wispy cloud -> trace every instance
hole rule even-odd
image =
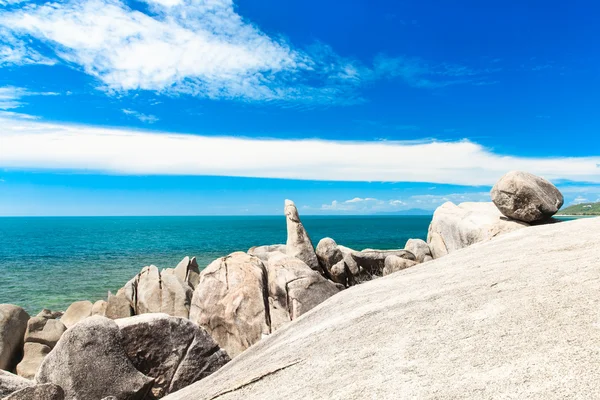
[[[173,94],[182,93],[215,99],[239,99],[249,101],[269,101],[318,104],[351,104],[363,102],[359,88],[379,79],[398,79],[413,87],[436,88],[457,84],[481,82],[480,72],[464,66],[445,64],[432,65],[418,58],[378,56],[371,65],[338,55],[327,45],[318,43],[303,49],[296,48],[287,39],[268,35],[237,13],[232,0],[197,1],[193,0],[146,0],[148,10],[143,12],[132,8],[120,0],[73,0],[57,3],[29,3],[0,13],[0,27],[10,39],[0,50],[0,64],[52,63],[55,58],[70,66],[80,68],[100,81],[100,87],[110,93],[141,89]],[[53,58],[45,57],[35,50],[33,44],[49,48]]]
[[[143,122],[151,124],[156,122],[160,119],[154,115],[141,113],[130,109],[122,109],[122,112],[127,115],[134,117]]]
[[[555,180],[563,179],[600,183],[600,157],[551,157],[541,158],[498,155],[478,144],[469,141],[412,143],[408,142],[345,142],[318,140],[278,140],[219,137],[109,129],[86,126],[66,125],[0,118],[0,167],[15,168],[86,170],[124,174],[211,175],[345,181],[431,182],[470,185],[491,185],[510,168],[524,170]],[[194,157],[181,157],[190,153]]]
[[[11,86],[7,86],[3,87],[0,87],[0,119],[2,117],[14,120],[23,119],[37,119],[37,117],[32,115],[12,111],[15,109],[22,107],[24,103],[22,99],[29,96],[37,96],[58,95],[58,93],[52,92],[35,92],[29,91],[23,88]]]

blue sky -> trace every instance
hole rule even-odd
[[[600,5],[592,1],[345,1],[305,1],[147,0],[142,1],[94,0],[52,2],[0,0],[0,215],[72,215],[281,214],[285,197],[293,198],[306,214],[397,212],[413,208],[431,210],[445,201],[487,201],[490,187],[506,170],[523,169],[549,178],[564,192],[567,204],[600,199],[600,117],[600,53],[596,50],[600,27],[595,21]]]

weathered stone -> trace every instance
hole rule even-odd
[[[388,256],[392,255],[414,261],[415,259],[415,255],[409,251],[405,250],[382,250],[366,249],[359,252],[353,252],[351,255],[358,265],[364,272],[372,277],[379,277],[383,275],[383,271],[385,264],[385,260]]]
[[[435,210],[432,221],[429,228],[427,241],[434,259],[476,243],[489,240],[503,234],[529,226],[523,222],[508,220],[501,214],[492,202],[468,202],[457,205],[451,202],[446,202]]]
[[[301,221],[296,207],[293,201],[289,200],[285,200],[285,211],[287,231],[286,254],[297,258],[304,262],[313,270],[321,271],[321,269],[312,243]]]
[[[492,200],[502,214],[510,218],[529,223],[546,220],[553,216],[562,206],[564,201],[562,194],[553,184],[545,179],[529,173],[520,171],[511,171],[503,176],[494,186],[491,191]]]
[[[116,320],[121,331],[123,346],[127,355],[140,372],[155,379],[152,391],[154,396],[159,398],[169,393],[176,391],[209,375],[228,362],[230,358],[216,343],[206,331],[187,319],[169,316],[165,314],[146,314],[138,316]]]
[[[43,317],[49,319],[57,319],[61,317],[64,313],[61,311],[52,311],[48,309],[43,309],[36,315],[39,317]]]
[[[33,379],[45,357],[50,353],[51,349],[50,347],[44,344],[33,342],[24,342],[23,358],[16,368],[17,375],[27,379]]]
[[[61,321],[54,319],[49,319],[37,316],[29,319],[27,324],[27,328],[24,336],[25,342],[35,342],[47,345],[51,348],[53,348],[67,328],[65,326]]]
[[[186,256],[176,267],[173,271],[175,276],[177,276],[182,282],[186,282],[190,285],[192,289],[195,289],[199,281],[199,275],[200,271],[195,257],[191,258]]]
[[[21,356],[24,340],[24,334],[26,330],[29,316],[24,309],[15,305],[7,304],[0,304],[0,369],[5,370],[13,370]]]
[[[267,261],[271,253],[276,252],[286,253],[286,244],[275,244],[277,245],[272,245],[256,246],[249,249],[247,253],[251,255],[255,256],[259,258],[263,261]]]
[[[268,288],[269,296],[277,303],[276,308],[287,311],[287,321],[294,320],[327,299],[340,291],[341,287],[324,278],[317,272],[308,267],[305,263],[298,259],[281,253],[277,253],[270,257],[267,264],[268,278]],[[281,318],[276,325],[273,320],[272,330],[279,328],[282,322]]]
[[[108,294],[105,315],[107,318],[114,319],[130,317],[132,315],[132,311],[130,303],[124,296],[119,296],[113,295],[109,290]]]
[[[385,276],[398,271],[411,267],[418,264],[416,261],[414,261],[399,257],[395,255],[391,255],[386,257],[383,272],[383,276]]]
[[[100,316],[92,316],[78,323],[65,332],[55,347],[43,361],[36,376],[36,381],[40,383],[53,383],[62,387],[67,400],[83,399],[90,400],[100,399],[111,395],[121,399],[140,400],[144,398],[152,386],[153,380],[136,370],[123,349],[121,332],[114,321]]]
[[[85,300],[86,301],[78,301],[71,304],[67,309],[63,315],[60,320],[68,329],[84,319],[91,316],[93,304],[89,301]]]
[[[326,237],[320,240],[316,248],[316,254],[319,261],[324,271],[327,271],[331,277],[331,270],[333,266],[343,260],[343,255],[341,251],[338,247],[336,242],[331,238]]]
[[[105,316],[107,304],[108,303],[104,300],[98,300],[93,304],[91,312],[91,315],[96,315]]]
[[[344,287],[348,287],[352,285],[349,281],[352,277],[350,273],[346,264],[346,261],[342,259],[337,263],[330,268],[329,273],[331,280],[337,283],[344,285]]]
[[[31,381],[3,370],[0,370],[0,398],[4,398],[12,393],[17,391],[34,385],[35,384]]]
[[[4,400],[64,400],[64,392],[60,386],[50,383],[42,384],[29,387],[19,390],[2,399]]]
[[[216,373],[169,396],[164,400],[264,400],[349,399],[597,399],[600,395],[598,366],[600,297],[598,292],[600,249],[600,218],[589,218],[518,230],[456,252],[444,257],[341,292],[302,317],[256,344]]]
[[[431,251],[428,244],[424,240],[420,239],[409,239],[406,243],[404,249],[414,254],[418,263],[422,263],[428,261],[432,259]]]
[[[190,319],[205,329],[226,352],[233,358],[239,354],[251,345],[261,339],[262,335],[270,333],[270,319],[268,303],[267,274],[265,267],[260,259],[242,252],[236,252],[214,261],[201,272],[200,281],[194,292],[190,313]]]

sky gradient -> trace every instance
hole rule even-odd
[[[332,214],[393,213],[416,208],[430,212],[445,201],[489,201],[490,186],[509,169],[521,169],[546,177],[560,186],[567,204],[600,199],[600,53],[596,50],[600,27],[595,21],[600,5],[592,1],[346,1],[335,1],[120,0],[38,1],[0,0],[0,215],[203,215],[280,214],[284,198],[293,198],[305,214]]]

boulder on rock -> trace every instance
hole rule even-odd
[[[564,201],[563,196],[559,190],[550,182],[545,179],[529,173],[520,171],[511,171],[503,176],[494,186],[491,191],[491,196],[493,202],[503,215],[513,219],[529,223],[544,221],[553,216],[562,206]]]
[[[78,301],[71,304],[60,319],[60,320],[68,329],[84,319],[91,316],[92,312],[93,305],[90,301],[84,300],[86,301]]]
[[[17,391],[6,397],[1,400],[65,400],[63,389],[59,386],[51,383],[47,383],[28,387]]]
[[[326,272],[326,276],[333,278],[333,274],[331,273],[333,266],[342,261],[344,257],[336,242],[331,238],[327,237],[320,240],[315,251],[318,259],[324,272]],[[340,274],[339,267],[336,270],[336,279],[333,280],[344,285],[346,280],[344,268],[342,270],[343,274]]]
[[[527,227],[528,223],[510,220],[502,215],[494,204],[490,202],[467,202],[456,205],[451,202],[446,202],[435,210],[428,232],[427,242],[431,251],[433,258],[439,258],[449,253],[469,246],[475,243],[489,240],[503,234]]]
[[[271,329],[276,330],[284,324],[299,317],[341,290],[343,286],[337,285],[325,278],[298,259],[282,253],[274,253],[267,262],[268,280],[268,292],[271,300],[269,304],[274,308],[271,312]]]
[[[275,245],[270,245],[256,246],[249,249],[247,253],[251,255],[255,256],[259,258],[263,261],[267,261],[271,253],[277,252],[286,253],[286,244],[277,244]]]
[[[399,257],[395,255],[389,255],[385,260],[382,275],[385,276],[398,271],[417,265],[418,263],[414,261]]]
[[[136,369],[125,353],[122,343],[122,335],[117,325],[113,320],[99,316],[92,316],[78,323],[65,332],[55,347],[43,361],[36,376],[36,382],[41,383],[53,383],[60,386],[64,390],[66,399],[76,399],[97,400],[111,395],[119,399],[126,399],[139,400],[144,399],[152,386],[154,380],[144,375]]]
[[[130,317],[132,315],[132,311],[130,303],[128,299],[123,295],[113,295],[109,290],[107,298],[107,304],[105,312],[105,315],[107,318],[114,319]]]
[[[20,358],[22,354],[25,333],[29,316],[24,309],[15,305],[7,304],[0,304],[0,370],[13,370]]]
[[[361,268],[364,274],[367,274],[369,278],[383,276],[383,270],[385,266],[385,260],[388,256],[392,255],[409,260],[415,261],[415,255],[411,252],[403,249],[401,250],[384,250],[366,249],[359,252],[357,251],[351,253],[352,258],[356,261],[357,265]]]
[[[268,304],[267,271],[262,261],[258,258],[242,252],[236,252],[214,261],[203,270],[200,275],[200,281],[193,294],[190,315],[190,319],[206,330],[223,349],[233,358],[242,352],[251,345],[261,339],[262,335],[270,333],[270,317]]]
[[[285,200],[285,207],[284,211],[286,218],[287,231],[286,254],[298,258],[306,264],[312,269],[317,271],[321,271],[321,269],[312,243],[301,221],[296,207],[293,201],[289,200]]]
[[[34,385],[35,384],[31,381],[6,371],[0,369],[0,398],[4,398],[12,393],[17,391]]]
[[[23,353],[23,358],[16,368],[17,374],[28,379],[33,379],[41,363],[58,341],[67,328],[61,321],[54,319],[50,319],[38,316],[29,319],[24,338],[25,343]]]
[[[123,346],[127,355],[137,369],[144,374],[155,379],[152,389],[153,394],[157,399],[206,377],[230,361],[229,357],[216,343],[206,331],[187,319],[170,316],[166,314],[144,314],[139,316],[120,319],[116,321],[121,331]]]
[[[420,239],[409,239],[406,243],[404,249],[414,254],[418,263],[421,263],[429,261],[433,259],[429,246],[424,240]]]
[[[177,266],[174,269],[168,268],[162,271],[161,270],[161,274],[172,274],[176,276],[182,282],[186,283],[193,289],[197,286],[199,279],[199,267],[195,257],[190,258],[189,256],[185,256],[183,260],[179,262]]]

